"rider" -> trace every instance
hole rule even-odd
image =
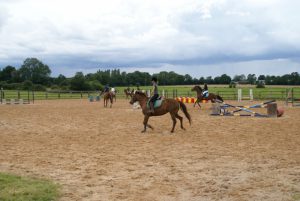
[[[206,83],[204,85],[203,93],[202,91],[202,96],[203,98],[207,98],[209,94],[208,89],[208,87]]]
[[[154,104],[155,102],[158,98],[159,97],[158,92],[158,88],[157,79],[156,77],[152,77],[152,86],[153,84],[152,97],[150,98],[149,105],[150,107],[148,113],[153,114],[154,112]]]
[[[106,84],[104,88],[103,93],[109,92],[110,89],[108,84]]]

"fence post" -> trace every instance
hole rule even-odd
[[[2,87],[0,93],[1,91],[1,103],[2,105],[3,93],[3,89]]]
[[[34,92],[33,90],[32,92],[32,96],[33,104],[34,104],[35,97]]]
[[[46,90],[45,95],[46,101],[48,98],[48,92]]]
[[[83,97],[82,91],[81,90],[81,100]]]
[[[18,100],[20,100],[20,91],[18,89]]]
[[[60,99],[60,90],[58,93],[58,99]]]
[[[294,89],[292,87],[292,106],[294,106]]]

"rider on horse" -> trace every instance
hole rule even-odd
[[[108,84],[106,85],[105,85],[103,93],[108,92],[109,92],[110,89]]]
[[[202,97],[205,98],[207,98],[209,94],[208,89],[208,87],[206,83],[204,85],[204,89],[202,93]]]
[[[155,77],[153,77],[151,81],[152,81],[153,88],[152,93],[152,97],[150,98],[149,105],[150,107],[148,113],[153,114],[154,112],[154,104],[155,102],[158,98],[159,97],[158,90],[157,78]]]

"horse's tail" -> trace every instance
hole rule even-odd
[[[187,108],[185,104],[179,101],[178,101],[180,105],[180,109],[182,110],[186,117],[189,121],[190,125],[191,123],[191,117],[187,110]]]
[[[217,99],[223,102],[224,102],[223,98],[221,96],[217,95],[216,94]]]

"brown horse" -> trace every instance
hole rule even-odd
[[[203,100],[208,100],[206,101],[210,100],[213,103],[215,103],[217,99],[218,101],[219,102],[223,102],[222,96],[221,98],[219,95],[215,95],[214,93],[209,93],[208,97],[203,97],[202,93],[203,91],[203,89],[199,86],[197,85],[193,87],[191,91],[196,91],[197,93],[197,99],[194,104],[194,108],[197,103],[200,108],[201,108],[200,102]]]
[[[153,130],[152,126],[148,124],[148,119],[149,121],[150,116],[159,116],[163,115],[167,113],[170,113],[173,123],[172,129],[171,131],[173,134],[176,123],[177,123],[176,118],[180,120],[181,126],[181,127],[184,131],[185,129],[183,126],[183,117],[181,117],[178,113],[179,109],[181,109],[185,115],[191,125],[191,117],[187,110],[187,109],[184,103],[176,101],[177,100],[171,99],[164,99],[160,107],[156,108],[155,107],[154,113],[148,113],[148,110],[147,103],[149,99],[146,95],[146,94],[139,91],[136,91],[132,96],[130,103],[131,104],[132,104],[138,101],[142,108],[142,111],[144,115],[144,120],[143,122],[144,126],[144,130],[141,132],[146,132],[146,128],[148,127],[152,129]]]
[[[109,99],[110,101],[110,108],[112,108],[113,100],[113,93],[111,92],[105,92],[103,93],[104,107],[107,107],[108,101]]]

